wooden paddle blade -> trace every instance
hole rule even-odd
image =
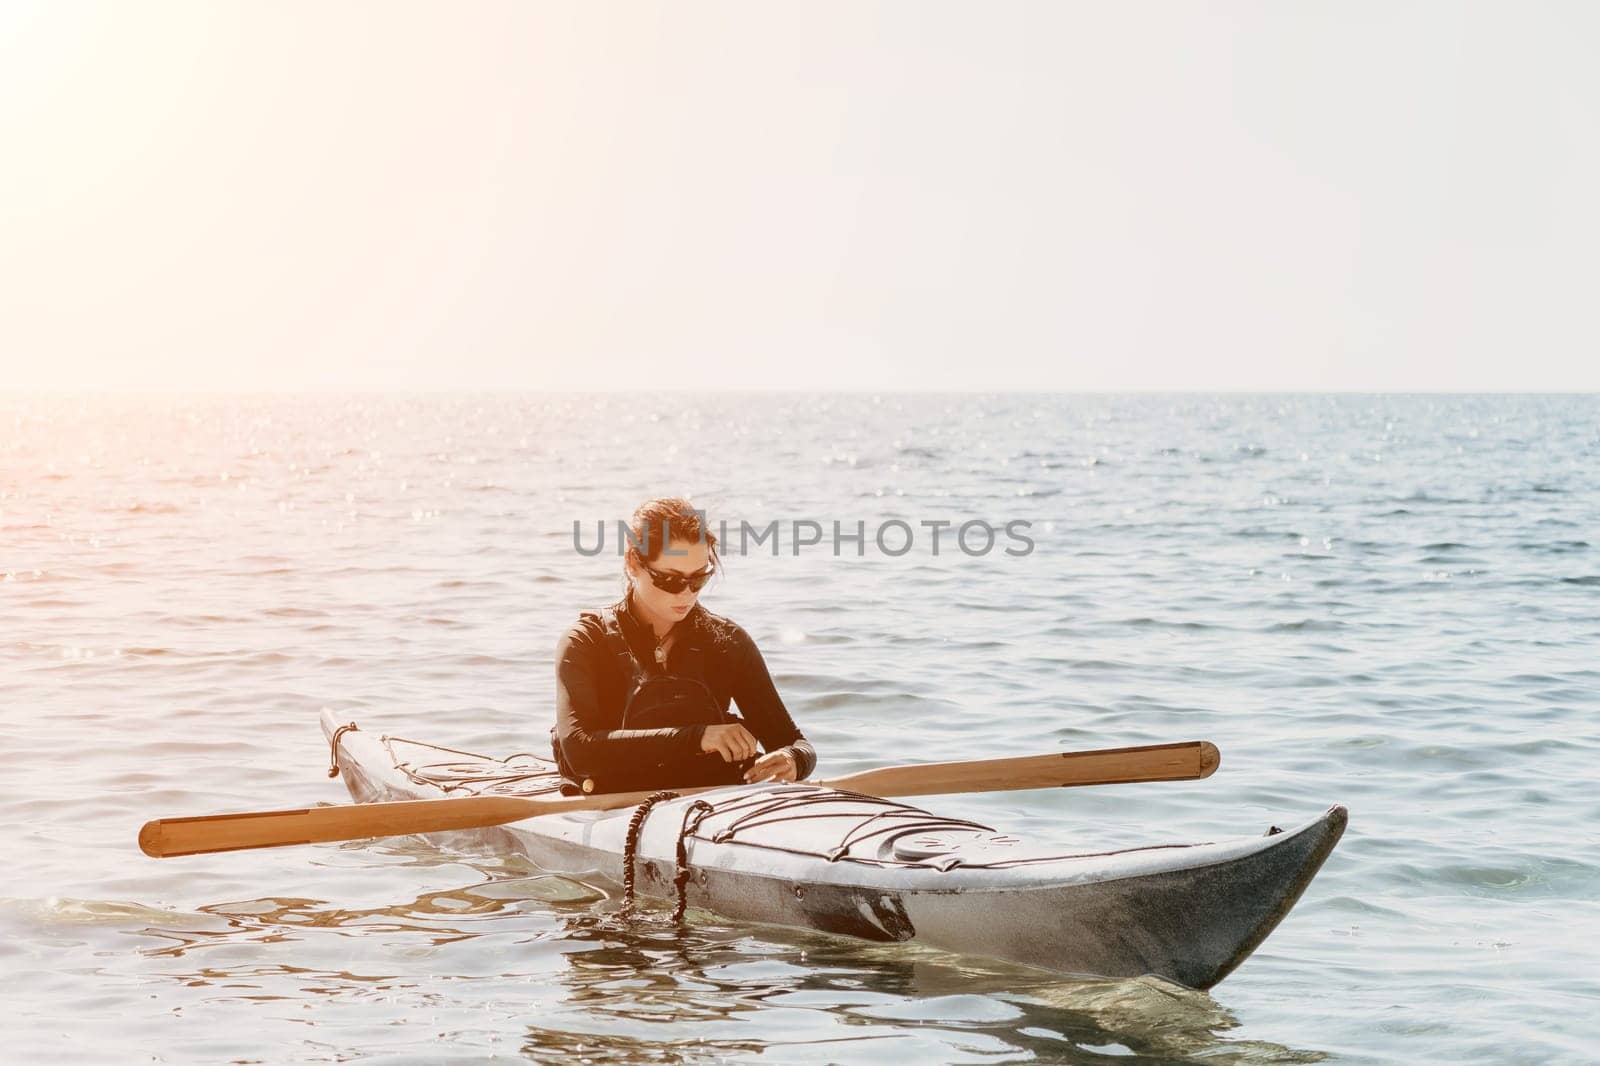
[[[877,796],[905,796],[1198,779],[1213,774],[1221,759],[1217,748],[1207,741],[1192,742],[972,761],[889,767],[816,783]]]
[[[139,832],[139,845],[146,855],[159,858],[205,853],[443,831],[488,826],[545,813],[548,803],[525,798],[504,796],[475,796],[307,808],[303,809],[162,819],[146,823]]]

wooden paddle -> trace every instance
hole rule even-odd
[[[163,819],[147,822],[139,832],[139,845],[148,856],[161,857],[488,827],[537,816],[580,810],[626,807],[643,802],[649,791],[542,799],[493,795],[318,807],[304,809]],[[1207,741],[971,761],[888,767],[807,783],[882,797],[1012,790],[1207,778],[1220,762],[1219,750]],[[677,789],[682,794],[709,791],[708,787]]]

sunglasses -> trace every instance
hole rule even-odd
[[[690,575],[685,575],[673,572],[658,571],[646,563],[640,563],[657,589],[670,594],[675,594],[687,589],[697,592],[702,589],[715,573],[715,567],[710,567]]]

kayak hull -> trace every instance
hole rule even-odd
[[[1153,974],[1199,990],[1213,986],[1240,964],[1288,913],[1341,837],[1348,815],[1339,805],[1294,830],[1204,844],[1159,846],[1089,854],[1053,854],[973,823],[941,818],[918,808],[802,784],[739,787],[660,802],[641,824],[634,868],[638,896],[672,899],[680,834],[688,861],[687,903],[731,919],[796,927],[878,941],[914,941],[945,950],[1004,959],[1059,972],[1117,978]],[[504,761],[454,751],[444,772],[411,756],[425,746],[359,729],[340,733],[334,757],[354,800],[368,802],[491,792],[553,797],[556,782],[546,762],[526,756]],[[542,816],[496,827],[437,834],[455,845],[523,855],[545,871],[621,883],[628,809]],[[324,711],[322,728],[331,738],[341,724]]]

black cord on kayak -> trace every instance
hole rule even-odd
[[[687,887],[693,873],[688,865],[686,842],[688,837],[698,829],[700,821],[715,809],[709,802],[698,800],[688,806],[681,824],[676,846],[676,856],[677,872],[674,880],[676,899],[672,920],[674,924],[681,923],[685,915],[687,903]]]
[[[463,791],[472,795],[492,794],[537,797],[559,792],[561,783],[559,775],[547,759],[528,753],[521,753],[499,758],[385,734],[380,740],[390,756],[395,768],[415,784],[436,786],[447,794]],[[463,756],[466,761],[413,764],[397,750],[399,744],[435,752]],[[496,767],[495,771],[485,771],[485,765]]]
[[[627,919],[631,917],[635,904],[635,870],[638,841],[643,824],[651,809],[658,803],[678,797],[678,793],[664,790],[649,795],[634,811],[627,825],[623,853],[623,902],[617,913],[618,918]]]

